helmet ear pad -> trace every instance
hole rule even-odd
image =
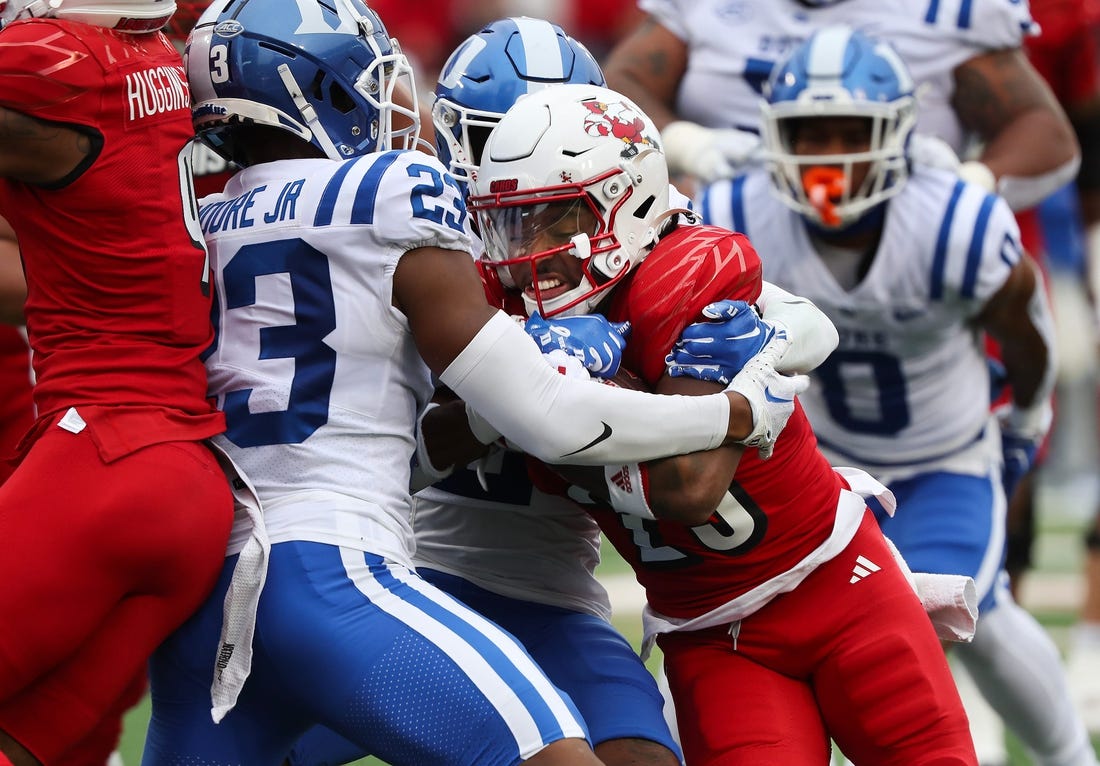
[[[412,68],[375,13],[360,0],[345,0],[331,5],[314,0],[298,0],[289,6],[276,0],[220,0],[206,9],[188,38],[185,62],[192,95],[192,118],[198,135],[224,158],[239,165],[248,165],[247,153],[239,150],[244,143],[233,135],[246,125],[261,125],[286,132],[314,146],[322,156],[340,160],[375,151],[414,148],[420,130]]]
[[[549,204],[578,199],[591,211],[595,223],[593,232],[559,232],[559,241],[568,234],[576,235],[565,249],[582,262],[582,282],[551,298],[525,293],[529,311],[537,309],[545,316],[568,313],[588,313],[594,310],[611,288],[641,262],[658,239],[661,225],[668,218],[669,194],[668,171],[657,130],[650,119],[626,97],[602,87],[589,85],[562,85],[525,96],[505,115],[490,137],[471,190],[470,207],[476,214],[488,257],[500,268],[525,262],[534,275],[538,262],[562,251],[562,246],[526,253],[526,243],[534,239],[522,227]]]
[[[877,41],[849,27],[838,25],[819,29],[774,68],[765,89],[766,102],[761,106],[764,156],[778,198],[814,225],[827,229],[846,229],[901,190],[909,175],[908,146],[917,119],[913,79],[893,48],[887,42]],[[794,147],[794,138],[814,120],[832,120],[834,124],[855,119],[868,121],[870,139],[866,150],[813,155]],[[818,166],[842,170],[844,178],[838,182],[808,187],[806,178],[820,178],[820,173],[806,173]]]

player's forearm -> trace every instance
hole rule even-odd
[[[663,396],[614,388],[562,376],[548,366],[529,337],[502,312],[493,318],[443,372],[440,379],[514,444],[546,462],[600,465],[622,461],[634,462],[708,449],[749,436],[753,430],[753,413],[747,400],[739,394],[728,393],[697,397]]]

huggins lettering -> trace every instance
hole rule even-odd
[[[135,120],[190,107],[189,87],[184,79],[182,67],[160,66],[126,74],[127,100],[130,120]]]

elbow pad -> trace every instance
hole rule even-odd
[[[1060,188],[1074,180],[1080,166],[1080,157],[1076,155],[1068,161],[1045,173],[1031,177],[1003,176],[997,181],[996,190],[1005,200],[1013,211],[1019,211],[1031,208]]]
[[[838,347],[839,335],[831,320],[809,300],[795,295],[765,281],[757,303],[763,319],[775,325],[784,327],[788,332],[790,346],[776,366],[777,371],[786,374],[804,374],[820,365]]]

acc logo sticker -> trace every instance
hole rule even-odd
[[[588,100],[581,103],[589,112],[584,121],[584,129],[587,134],[595,136],[611,136],[619,139],[628,145],[625,150],[632,149],[636,152],[644,145],[660,150],[660,146],[654,135],[647,134],[647,125],[640,112],[632,105],[620,102],[602,102],[594,100]]]
[[[244,31],[243,25],[239,22],[235,20],[226,20],[216,25],[212,34],[228,39],[236,36],[240,34]]]

